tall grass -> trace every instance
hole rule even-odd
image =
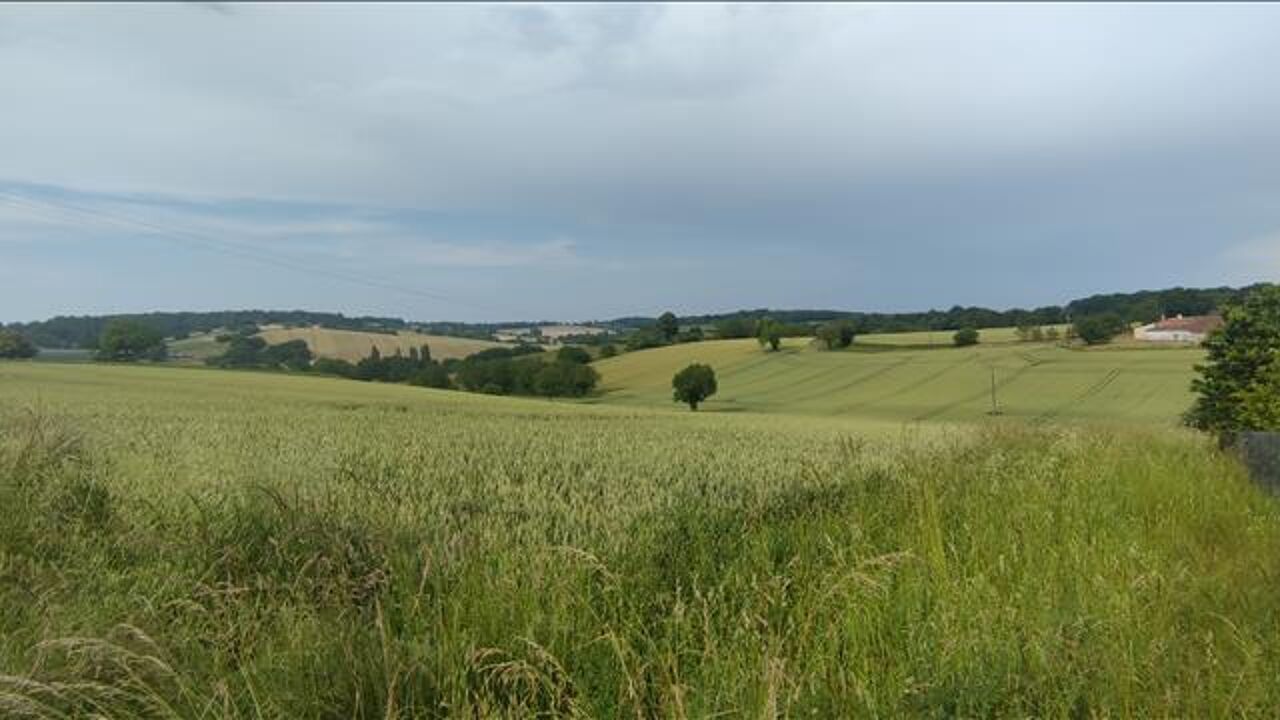
[[[177,405],[168,396],[137,393],[128,407],[98,397],[0,416],[0,716],[208,718],[946,716],[1269,716],[1280,703],[1280,503],[1252,488],[1235,463],[1192,435],[1007,427],[864,441],[815,425],[763,425],[720,417],[629,414],[480,399],[413,406],[376,403],[300,408],[247,400]]]

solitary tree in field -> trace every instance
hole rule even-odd
[[[672,380],[673,394],[673,401],[687,403],[692,411],[696,411],[699,404],[717,391],[717,383],[714,371],[710,366],[695,363],[676,373]]]
[[[96,359],[110,361],[164,360],[167,356],[167,348],[161,333],[145,323],[129,319],[116,319],[108,322],[99,339]]]
[[[955,346],[960,347],[976,345],[979,341],[980,337],[979,331],[973,328],[962,328],[953,335],[953,342]]]
[[[762,347],[767,347],[772,351],[778,351],[782,335],[782,325],[768,316],[759,320],[757,331],[757,340]]]
[[[1191,426],[1227,437],[1240,430],[1280,430],[1280,293],[1280,286],[1268,285],[1253,291],[1241,302],[1224,306],[1224,326],[1206,340],[1207,362],[1195,367],[1199,376],[1192,381],[1192,388],[1199,395],[1184,420]]]
[[[34,357],[38,351],[35,345],[25,336],[15,330],[0,329],[0,358],[20,359]]]
[[[659,335],[667,342],[673,342],[676,338],[679,332],[679,324],[676,316],[672,312],[668,311],[659,316],[656,323],[656,329]]]

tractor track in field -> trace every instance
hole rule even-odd
[[[964,362],[949,364],[939,370],[928,374],[902,387],[885,394],[863,400],[841,408],[836,411],[839,413],[843,413],[863,407],[870,403],[885,400],[909,392],[940,378],[950,372],[977,358],[978,354],[972,354]]]
[[[816,372],[810,373],[796,379],[786,385],[788,390],[792,389],[798,386],[809,384],[816,380],[820,380],[833,375],[838,375],[842,373],[847,373],[850,368],[844,365],[837,364],[832,366],[822,368]],[[825,388],[820,391],[806,395],[797,396],[791,399],[796,401],[828,393],[831,389]]]
[[[854,378],[846,382],[793,398],[794,402],[801,403],[819,397],[839,393],[885,375],[892,371],[901,367],[911,361],[912,356],[907,356],[900,360],[877,367],[869,372]]]
[[[913,421],[924,421],[933,419],[957,407],[980,399],[990,393],[989,387],[984,387],[983,389],[945,404],[931,409],[912,418]],[[1014,382],[1036,365],[1028,364],[1017,369],[996,382],[995,386],[997,390],[1001,389]]]
[[[1069,408],[1074,407],[1105,390],[1121,373],[1121,368],[1114,368],[1105,375],[1083,390],[1073,398],[1050,409],[1033,418],[1033,422],[1040,423],[1048,422]]]

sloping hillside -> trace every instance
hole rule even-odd
[[[461,358],[491,347],[500,347],[499,343],[481,340],[406,332],[395,334],[374,333],[310,327],[306,328],[264,328],[260,335],[271,345],[298,339],[303,339],[317,356],[342,359],[354,362],[369,355],[372,347],[377,347],[380,353],[387,355],[394,354],[397,348],[406,355],[411,347],[429,346],[432,357],[436,359]]]
[[[764,353],[752,339],[684,344],[627,354],[594,364],[602,374],[603,402],[672,407],[670,381],[674,373],[693,361],[709,364],[716,370],[720,391],[704,407],[707,412],[748,411],[854,417],[905,422],[928,421],[968,421],[987,417],[991,407],[991,384],[994,371],[997,407],[1002,415],[1039,421],[1078,420],[1174,424],[1189,404],[1192,367],[1203,355],[1199,349],[1144,350],[1119,348],[1100,351],[1064,348],[1046,344],[1005,344],[965,348],[817,350],[802,339],[788,340],[779,353]]]

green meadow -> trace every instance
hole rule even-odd
[[[624,355],[595,364],[602,376],[602,402],[656,407],[672,405],[670,383],[672,374],[693,361],[715,367],[720,390],[699,411],[798,414],[885,423],[974,422],[991,416],[993,383],[996,409],[1001,417],[1038,423],[1084,421],[1172,427],[1191,401],[1192,366],[1203,357],[1197,348],[1120,348],[1087,349],[1049,344],[1007,343],[959,348],[919,348],[856,344],[845,351],[820,351],[806,339],[790,339],[775,353],[763,352],[754,340],[731,340],[684,344]]]
[[[767,356],[746,344],[710,343],[637,353],[601,365],[613,390],[602,404],[526,400],[291,375],[182,368],[0,362],[0,613],[0,716],[45,718],[796,717],[1006,716],[1269,717],[1280,704],[1280,504],[1251,485],[1240,467],[1205,438],[1170,428],[1178,408],[1165,391],[1180,388],[1176,352],[1128,356],[1032,349],[1038,365],[1010,351],[822,353],[795,348]],[[697,414],[664,403],[657,378],[690,352],[721,366],[724,397]],[[1008,367],[1009,414],[985,417],[975,388],[941,389],[981,378],[985,360]],[[1076,420],[1124,410],[1139,423],[1099,426]],[[1089,394],[1123,358],[1122,375]],[[932,394],[941,410],[917,424]],[[1034,406],[1035,386],[1060,385]],[[789,394],[798,412],[781,412]]]

